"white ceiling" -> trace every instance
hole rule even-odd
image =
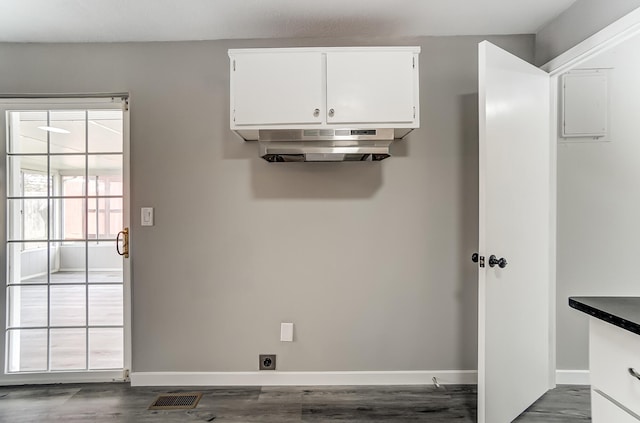
[[[92,42],[198,40],[264,38],[367,36],[388,37],[447,35],[525,34],[534,33],[572,4],[576,0],[0,0],[0,42]]]

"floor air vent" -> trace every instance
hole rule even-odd
[[[165,394],[159,395],[149,407],[148,410],[162,410],[185,409],[191,409],[196,407],[203,394],[201,393],[177,393],[175,394]]]

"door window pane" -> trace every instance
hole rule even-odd
[[[21,153],[47,153],[47,148],[48,132],[38,128],[48,126],[48,119],[46,111],[12,111],[7,114],[8,119],[7,122],[9,127],[7,141],[7,152],[12,154]]]
[[[61,195],[69,197],[78,196],[85,196],[84,187],[84,175],[78,176],[72,176],[66,175],[61,177],[62,185],[62,191]]]
[[[50,195],[59,195],[67,197],[72,196],[84,196],[85,192],[86,156],[50,156],[50,169],[52,173],[60,175],[61,181],[61,192],[57,193],[55,189],[55,184]]]
[[[88,274],[89,282],[112,283],[123,284],[123,260],[121,256],[117,254],[116,246],[116,242],[109,242],[101,241],[99,242],[89,242],[88,247]]]
[[[51,312],[50,321],[50,326],[83,326],[86,322],[86,310],[85,306],[86,298],[86,285],[59,285],[50,287],[50,308]]]
[[[86,151],[86,147],[85,111],[50,111],[50,153],[82,153]]]
[[[124,349],[123,344],[123,328],[96,328],[94,329],[89,329],[89,357],[90,369],[119,369],[123,368]]]
[[[52,213],[57,216],[61,216],[61,219],[55,219],[51,239],[72,240],[80,240],[85,239],[85,199],[66,198],[64,199],[57,199],[51,200],[52,206]]]
[[[22,170],[22,191],[19,195],[27,197],[46,196],[50,180],[45,172],[38,171],[27,169]],[[40,157],[31,157],[32,161],[39,161]],[[17,157],[11,157],[15,159]]]
[[[46,200],[30,200],[22,200],[23,208],[22,210],[24,218],[23,223],[24,235],[23,240],[29,240],[46,239],[48,226],[47,223],[47,209]]]
[[[47,253],[46,242],[38,242],[34,243],[11,243],[7,244],[8,259],[10,264],[8,267],[8,277],[7,282],[11,284],[47,283]]]
[[[89,325],[94,326],[114,326],[123,325],[123,317],[121,311],[123,307],[123,288],[121,284],[115,284],[111,285],[93,285],[89,286]]]
[[[86,329],[50,329],[50,338],[51,370],[80,370],[86,368]]]
[[[47,329],[25,329],[21,330],[8,330],[8,366],[9,372],[19,372],[40,371],[47,370]]]
[[[123,128],[122,111],[118,110],[88,110],[88,137],[89,152],[112,152],[119,153],[123,151]]]
[[[46,240],[48,231],[47,218],[48,208],[46,199],[9,199],[7,202],[7,212],[9,220],[8,235],[8,240]]]
[[[122,216],[123,208],[123,204],[122,197],[114,197],[112,196],[122,195],[122,177],[119,175],[99,175],[89,177],[89,195],[94,195],[98,197],[88,199],[88,231],[90,239],[115,239],[118,232],[123,228],[123,220]]]
[[[88,155],[88,162],[89,174],[92,176],[98,175],[106,177],[111,177],[112,180],[122,180],[122,167],[123,157],[120,153],[116,155]],[[104,193],[100,193],[97,195],[105,195]]]
[[[65,242],[51,243],[50,252],[52,256],[52,267],[50,275],[50,281],[52,284],[63,283],[86,283],[86,244],[83,240],[82,242]]]
[[[8,167],[7,192],[9,197],[22,197],[47,196],[48,189],[47,188],[48,181],[47,174],[47,156],[8,156]]]
[[[48,323],[48,290],[47,286],[12,286],[8,288],[8,301],[9,305],[8,314],[8,319],[9,327],[20,327],[24,328],[31,327],[45,327]]]

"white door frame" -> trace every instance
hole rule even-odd
[[[558,97],[560,76],[570,70],[640,33],[640,7],[639,7],[545,64],[539,67],[550,74],[551,104],[550,111],[551,115],[550,119],[551,165],[550,186],[551,198],[550,206],[552,243],[550,247],[550,261],[552,272],[550,276],[550,352],[550,389],[555,387],[555,383],[572,383],[589,384],[588,373],[578,378],[564,379],[562,374],[558,374],[556,355],[557,340],[556,298],[557,288],[556,282],[557,218],[557,149],[559,117],[559,110]]]
[[[131,317],[132,313],[131,300],[131,259],[123,259],[124,345],[124,371],[105,370],[50,372],[11,374],[6,373],[5,364],[7,341],[5,335],[7,313],[0,313],[0,351],[2,357],[0,363],[0,386],[6,385],[99,382],[123,381],[128,379],[131,366],[132,345],[131,330]],[[50,110],[76,108],[90,109],[111,108],[121,103],[123,112],[123,178],[126,182],[123,186],[123,227],[130,227],[130,126],[128,100],[128,94],[120,93],[116,94],[76,95],[0,95],[0,110],[23,107],[33,109]],[[0,226],[0,269],[6,271],[6,226],[3,222]],[[6,286],[0,287],[0,305],[6,306]],[[3,157],[6,157],[6,142],[4,134],[0,139],[0,151],[4,152]],[[6,205],[0,208],[0,221],[5,222],[6,216]],[[0,159],[0,174],[6,174],[6,161]],[[0,118],[0,131],[5,131],[6,118],[3,114]],[[4,188],[2,198],[6,202],[6,188]]]

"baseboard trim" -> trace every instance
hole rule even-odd
[[[351,371],[316,372],[273,371],[251,372],[131,372],[131,386],[287,386],[352,385],[426,385],[433,384],[433,377],[440,384],[477,384],[477,370],[453,370],[449,371]]]
[[[590,374],[589,370],[556,370],[556,384],[577,385],[590,385]]]
[[[131,386],[288,386],[333,385],[426,385],[433,384],[433,377],[436,377],[439,384],[477,384],[477,371],[473,370],[450,371],[371,371],[301,372],[273,371],[269,372],[131,372]],[[52,374],[0,375],[0,386],[32,384],[104,382],[122,381],[121,373],[105,372],[103,373],[64,373]],[[590,385],[589,370],[556,370],[556,385]]]
[[[62,372],[40,373],[4,374],[0,374],[0,386],[30,385],[47,384],[88,383],[124,382],[122,371],[92,371],[90,372]]]

